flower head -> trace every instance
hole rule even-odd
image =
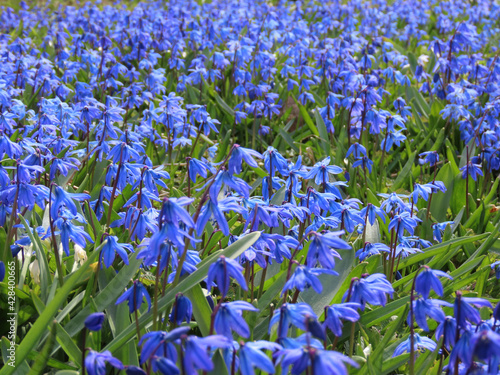
[[[102,328],[103,323],[105,318],[105,314],[101,312],[97,312],[99,313],[94,313],[89,315],[86,319],[84,323],[86,328],[91,331],[100,331]]]

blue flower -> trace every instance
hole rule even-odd
[[[58,228],[64,252],[68,256],[70,255],[69,244],[70,238],[76,244],[85,249],[86,241],[93,242],[89,234],[84,231],[83,227],[74,225],[68,217],[61,217],[54,221],[54,225]]]
[[[311,240],[310,242],[306,260],[308,267],[313,268],[318,263],[323,267],[330,269],[334,269],[335,265],[334,257],[340,258],[340,255],[333,249],[351,249],[351,246],[338,237],[343,234],[343,231],[337,231],[335,232],[329,232],[322,234],[315,232],[310,232],[309,236]]]
[[[180,371],[177,367],[175,363],[171,360],[167,358],[163,357],[156,357],[153,361],[153,371],[159,371],[161,374],[166,375],[176,375],[180,373]]]
[[[394,218],[390,222],[388,228],[390,231],[393,230],[397,233],[398,237],[403,237],[405,228],[412,236],[416,227],[421,220],[415,216],[411,216],[409,212],[402,212],[404,213],[394,215]]]
[[[207,178],[208,171],[212,171],[212,167],[207,163],[203,161],[198,160],[192,157],[189,161],[189,178],[194,182],[196,182],[197,176],[198,175],[199,175],[203,178]]]
[[[192,313],[192,304],[190,300],[185,296],[179,293],[176,297],[172,311],[169,317],[170,321],[176,323],[174,324],[179,325],[185,320],[187,324],[191,321]]]
[[[314,177],[314,182],[318,185],[325,183],[330,182],[329,176],[332,174],[339,174],[343,172],[342,168],[334,165],[330,165],[330,157],[326,157],[325,159],[315,164],[303,177],[306,179],[310,179]]]
[[[326,269],[310,268],[304,265],[298,265],[288,281],[284,285],[281,295],[287,291],[296,288],[301,291],[303,291],[311,287],[318,293],[321,293],[323,289],[320,279],[318,277],[319,275],[324,273],[332,275],[339,275],[335,271]]]
[[[232,152],[230,157],[228,161],[228,169],[229,173],[234,174],[239,174],[241,171],[242,159],[251,167],[256,168],[259,167],[254,158],[262,159],[263,157],[260,153],[251,149],[245,148],[237,144],[235,144]]]
[[[434,341],[424,336],[420,336],[417,332],[414,335],[414,351],[416,352],[427,349],[427,350],[434,351],[438,345]],[[411,338],[409,335],[408,338],[399,344],[395,350],[392,357],[398,356],[406,352],[411,353]]]
[[[450,368],[454,368],[455,363],[460,360],[467,367],[471,366],[472,360],[472,352],[471,341],[472,333],[468,330],[463,330],[461,335],[458,341],[453,348],[450,355],[449,364]]]
[[[451,307],[453,305],[442,300],[433,299],[417,298],[416,300],[412,301],[415,320],[419,327],[425,331],[429,331],[428,324],[427,326],[426,315],[438,322],[444,321],[445,315],[441,308],[443,306]],[[410,310],[407,320],[409,326],[412,322],[413,318]]]
[[[169,332],[161,331],[155,331],[149,332],[142,336],[142,337],[138,344],[141,348],[140,365],[144,364],[155,355],[161,356],[165,356],[165,352],[175,363],[177,356],[176,349],[172,343],[188,333],[191,327],[178,327]]]
[[[436,151],[428,151],[420,154],[418,155],[422,158],[419,160],[420,164],[424,164],[428,163],[432,167],[436,165],[439,160],[439,153]]]
[[[261,340],[260,341],[248,342],[241,346],[239,352],[239,366],[241,375],[254,375],[254,371],[253,368],[256,367],[268,373],[273,374],[275,370],[273,363],[268,356],[263,353],[262,349],[275,351],[283,348],[278,344]]]
[[[5,269],[5,265],[1,260],[0,262],[0,282],[2,282],[4,280],[6,268]]]
[[[363,170],[364,169],[368,169],[369,173],[373,172],[372,171],[373,161],[368,158],[369,157],[364,156],[364,157],[359,158],[352,164],[353,168],[355,168],[361,166]]]
[[[318,374],[348,375],[349,372],[347,368],[346,364],[350,365],[351,367],[358,368],[359,366],[357,362],[345,355],[335,351],[319,350],[317,349],[312,352],[314,353],[312,357],[313,373]]]
[[[357,310],[361,308],[361,304],[350,302],[348,303],[335,304],[328,307],[325,312],[326,317],[324,323],[325,326],[327,327],[338,337],[342,336],[342,331],[343,325],[342,320],[347,320],[353,322],[359,321],[360,316]]]
[[[209,289],[214,286],[214,280],[223,297],[226,296],[230,286],[230,277],[233,277],[238,283],[243,290],[247,290],[247,285],[242,273],[243,267],[234,260],[221,256],[218,260],[211,265],[208,272],[207,281],[207,288]]]
[[[349,148],[346,154],[346,158],[348,158],[352,153],[355,160],[359,158],[363,155],[363,156],[367,156],[367,152],[365,147],[362,145],[356,142],[357,143],[353,143]]]
[[[124,369],[122,362],[117,359],[113,357],[110,351],[105,351],[102,353],[97,352],[91,349],[87,355],[85,359],[85,366],[89,375],[106,375],[106,362],[112,366],[120,370]]]
[[[488,364],[489,370],[489,374],[497,374],[498,372],[500,360],[500,334],[491,330],[482,330],[477,332],[471,337],[470,344],[472,351],[471,361],[475,357],[481,361],[483,361]]]
[[[481,307],[488,307],[493,308],[490,302],[486,300],[481,298],[467,297],[462,297],[461,293],[457,291],[454,306],[454,315],[457,320],[458,324],[460,328],[465,328],[468,321],[474,324],[478,324],[481,320],[479,311],[472,306]]]
[[[274,148],[270,146],[266,151],[263,156],[264,156],[264,165],[266,169],[270,174],[271,176],[275,176],[274,175],[277,170],[282,176],[287,176],[289,172],[288,169],[288,163],[284,157]]]
[[[367,217],[370,224],[370,225],[374,225],[377,215],[385,224],[385,218],[386,216],[384,210],[368,202],[367,206],[362,209],[361,208],[360,215],[362,217]]]
[[[146,372],[142,369],[140,367],[134,366],[129,365],[128,367],[127,365],[125,371],[126,375],[146,375]],[[174,375],[173,372],[172,375]]]
[[[91,331],[100,331],[102,328],[103,323],[105,318],[105,314],[101,312],[97,312],[99,313],[95,313],[91,314],[86,318],[84,323],[86,328]]]
[[[450,350],[451,347],[455,345],[456,329],[456,321],[454,317],[450,316],[446,316],[444,320],[440,322],[440,323],[436,329],[435,333],[435,337],[438,342],[442,336],[444,339],[444,345]]]
[[[447,221],[445,222],[432,224],[433,235],[433,239],[438,242],[442,243],[442,234],[448,225],[453,225],[454,221]]]
[[[387,245],[380,243],[374,243],[366,242],[363,248],[357,250],[355,255],[358,257],[361,262],[365,260],[367,258],[373,255],[377,255],[382,253],[383,252],[389,253],[390,251],[389,247]]]
[[[394,290],[390,282],[387,280],[385,275],[377,273],[360,279],[354,279],[351,284],[352,286],[351,290],[347,290],[344,295],[342,300],[345,301],[349,295],[348,302],[353,302],[361,304],[363,311],[367,302],[373,305],[380,305],[385,306],[387,299],[387,293],[392,297]]]
[[[124,243],[118,243],[118,237],[114,236],[107,236],[104,242],[103,246],[101,250],[101,257],[105,266],[109,268],[112,264],[115,259],[115,255],[118,254],[125,264],[128,265],[129,264],[127,250],[133,253],[133,249],[132,245]]]
[[[115,304],[117,305],[127,300],[128,301],[129,309],[130,313],[140,309],[144,299],[146,299],[148,306],[148,312],[151,307],[151,300],[146,288],[144,286],[140,281],[135,280],[132,287],[125,291],[117,300]]]
[[[435,291],[438,296],[443,296],[443,288],[441,283],[438,277],[445,277],[451,280],[453,279],[451,276],[444,272],[439,270],[434,270],[427,266],[423,266],[423,267],[417,276],[415,282],[415,290],[427,299],[429,295],[431,288]]]
[[[269,333],[273,325],[279,323],[278,334],[278,338],[284,338],[286,337],[290,326],[293,325],[302,330],[307,331],[305,322],[308,317],[316,318],[316,315],[308,304],[304,303],[291,304],[285,303],[279,309],[275,310],[274,314],[270,321],[269,328]]]
[[[259,310],[249,303],[242,301],[233,301],[235,302],[222,303],[217,311],[215,318],[214,327],[216,332],[232,340],[232,331],[234,331],[240,336],[246,338],[250,337],[250,333],[248,325],[242,316],[242,311],[249,311],[258,312]]]
[[[497,279],[500,279],[500,261],[497,261],[491,264],[491,269],[494,270],[495,270],[495,275]]]
[[[460,171],[462,171],[462,179],[466,179],[469,175],[475,182],[477,179],[477,175],[483,176],[483,173],[481,169],[481,165],[475,164],[471,161],[469,161],[466,165],[460,168]]]
[[[53,196],[51,204],[51,215],[54,220],[58,217],[58,213],[61,208],[64,207],[68,210],[74,215],[77,215],[78,213],[76,206],[73,201],[74,200],[81,201],[91,199],[90,195],[86,194],[69,193],[59,186],[55,186],[53,193]]]
[[[214,369],[214,365],[207,353],[207,348],[226,348],[232,345],[232,340],[227,339],[225,336],[215,335],[205,337],[189,336],[184,340],[184,347],[185,345],[183,362],[184,368],[188,375],[194,375],[198,374],[198,370],[211,371]]]
[[[194,224],[193,220],[187,211],[182,207],[192,203],[194,200],[183,196],[182,198],[170,198],[164,199],[162,207],[159,214],[158,222],[163,222],[172,224],[176,227],[179,227],[179,220],[188,227],[193,228]]]

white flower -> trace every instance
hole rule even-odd
[[[80,246],[76,244],[74,246],[74,256],[75,262],[79,263],[80,266],[84,264],[85,263],[87,259],[87,255],[85,250]]]
[[[29,267],[30,274],[35,283],[40,284],[40,271],[39,264],[38,260],[36,260],[30,264]]]
[[[429,60],[429,56],[427,55],[420,55],[418,59],[418,63],[421,65],[425,65],[427,64]]]

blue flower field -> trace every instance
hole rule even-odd
[[[418,375],[499,375],[500,366],[500,4],[492,0],[237,0],[29,1],[5,0],[0,8],[0,375],[152,375],[289,375]]]

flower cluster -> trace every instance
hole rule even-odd
[[[490,311],[500,270],[497,251],[500,154],[500,61],[498,54],[500,6],[487,0],[438,3],[433,0],[268,1],[167,1],[105,4],[89,2],[72,6],[50,3],[40,6],[22,1],[13,9],[5,6],[0,17],[0,225],[4,228],[0,243],[0,282],[5,283],[5,265],[14,260],[18,267],[19,335],[32,334],[32,314],[49,315],[62,340],[40,335],[33,350],[64,350],[71,361],[63,365],[60,354],[45,365],[103,375],[110,366],[130,374],[256,373],[327,374],[346,374],[352,369],[389,373],[376,344],[398,339],[393,356],[410,353],[410,362],[398,364],[413,375],[417,351],[440,350],[438,368],[452,374],[498,372],[500,353],[500,307]],[[408,298],[407,327],[395,336],[391,320],[404,306]],[[83,343],[80,357],[72,339]],[[434,331],[434,340],[421,333]]]

